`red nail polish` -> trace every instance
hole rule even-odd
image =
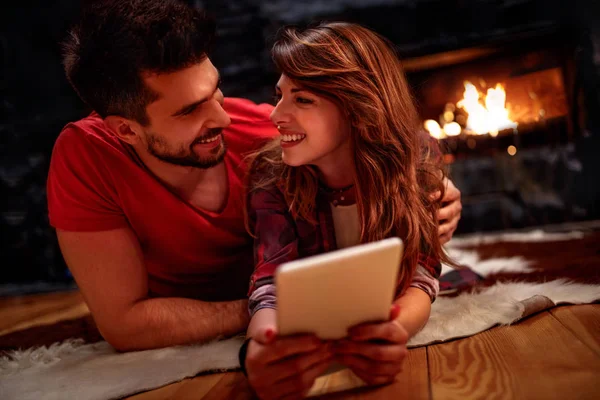
[[[274,333],[273,329],[270,328],[265,331],[265,335],[267,339],[268,340],[269,340],[273,339],[274,335]]]
[[[390,315],[390,319],[394,319],[397,318],[400,313],[400,306],[397,304],[393,304]]]

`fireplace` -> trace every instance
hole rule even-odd
[[[481,46],[404,58],[403,64],[413,91],[424,129],[440,143],[450,175],[463,194],[463,217],[458,232],[507,229],[552,223],[560,223],[585,218],[585,210],[578,208],[572,200],[570,190],[580,167],[573,151],[573,144],[582,134],[579,125],[580,113],[574,60],[575,48],[568,33],[556,25],[514,34],[499,35]]]
[[[513,156],[521,149],[533,148],[542,145],[568,143],[579,134],[576,129],[574,96],[573,47],[567,42],[565,32],[553,30],[503,37],[501,43],[406,59],[403,63],[415,95],[424,128],[439,141],[446,152],[446,160],[450,165],[455,159],[472,156],[491,155],[501,151]]]

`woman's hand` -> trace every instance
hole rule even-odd
[[[330,345],[311,335],[303,335],[291,337],[278,338],[274,327],[259,328],[248,345],[245,365],[249,382],[260,399],[298,399],[303,398],[312,386],[316,378],[326,371],[333,358]]]
[[[394,304],[389,321],[381,323],[362,324],[349,329],[349,337],[334,344],[333,350],[336,355],[336,360],[348,367],[365,382],[371,385],[377,385],[392,382],[397,374],[402,371],[402,365],[407,353],[406,343],[408,339],[408,333],[397,320],[400,308]]]
[[[461,215],[462,206],[461,201],[461,193],[451,180],[444,178],[444,184],[446,188],[442,202],[442,206],[438,211],[437,216],[439,223],[438,233],[440,237],[441,244],[446,244],[452,237],[454,232],[457,228]],[[438,199],[441,193],[437,192],[432,195],[433,199]]]

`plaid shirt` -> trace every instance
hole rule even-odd
[[[318,195],[316,203],[315,218],[317,225],[299,218],[294,221],[282,192],[276,186],[271,188],[258,190],[250,194],[249,203],[249,220],[255,236],[254,248],[255,270],[251,277],[249,295],[249,308],[252,314],[262,308],[269,307],[274,309],[275,299],[274,276],[276,268],[285,262],[331,251],[337,249],[333,219],[330,205],[324,196]],[[424,254],[419,254],[419,265],[410,284],[405,287],[397,287],[396,297],[400,296],[409,286],[421,288],[434,300],[439,290],[438,280],[441,270],[441,264],[439,260],[431,258]]]

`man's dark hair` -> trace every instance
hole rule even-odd
[[[68,80],[83,101],[101,116],[116,115],[135,120],[145,126],[150,122],[145,107],[159,96],[143,83],[142,72],[165,73],[177,71],[202,61],[210,51],[215,31],[215,22],[201,11],[177,0],[101,0],[88,3],[79,22],[72,30],[63,44],[63,62]]]

